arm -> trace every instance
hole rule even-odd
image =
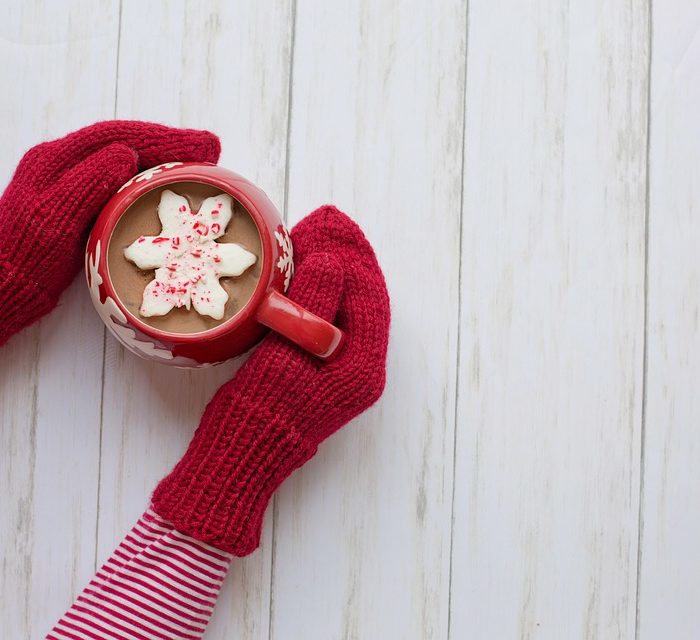
[[[142,516],[47,636],[47,640],[103,639],[168,640],[196,640],[201,638],[212,614],[217,597],[233,556],[178,532],[149,508]]]
[[[272,494],[290,474],[316,454],[318,444],[379,399],[384,385],[389,322],[389,301],[383,277],[371,247],[356,224],[333,207],[322,207],[302,221],[292,233],[299,264],[288,297],[325,319],[336,322],[346,334],[345,346],[333,363],[321,362],[274,333],[266,337],[230,382],[221,387],[207,407],[185,456],[155,490],[152,506],[48,636],[52,640],[95,638],[150,640],[198,639],[204,630],[232,556],[246,556],[258,547],[264,514]]]

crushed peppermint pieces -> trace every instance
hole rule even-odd
[[[193,211],[185,197],[168,190],[163,190],[158,208],[158,215],[162,225],[162,232],[156,236],[141,236],[125,250],[124,256],[141,270],[155,270],[155,277],[144,290],[140,313],[144,317],[165,315],[174,308],[193,308],[197,313],[222,320],[228,295],[219,282],[219,278],[240,275],[257,261],[257,256],[236,243],[220,243],[215,241],[224,233],[233,213],[233,199],[227,193],[205,199],[198,211]],[[216,216],[217,222],[213,222],[212,216]]]

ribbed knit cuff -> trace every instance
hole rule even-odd
[[[246,556],[259,546],[264,514],[273,493],[292,472],[311,458],[316,452],[317,447],[309,443],[295,430],[274,418],[265,424],[219,425],[218,429],[206,424],[200,426],[186,454],[170,475],[161,481],[153,495],[152,502],[155,512],[173,524],[181,532],[237,556]]]
[[[7,262],[0,262],[0,345],[4,344],[13,335],[22,329],[31,324],[53,309],[57,303],[57,297],[48,296],[41,287],[24,276],[15,268]]]

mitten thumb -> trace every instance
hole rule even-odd
[[[314,253],[303,260],[293,278],[288,294],[289,298],[311,312],[329,322],[333,322],[340,304],[344,282],[344,272],[341,262],[332,255],[327,253]]]
[[[314,254],[302,264],[289,296],[285,297],[276,291],[270,292],[257,309],[257,321],[271,329],[273,333],[262,352],[273,350],[277,357],[297,359],[299,365],[303,365],[311,354],[323,360],[334,359],[342,349],[344,337],[341,331],[332,325],[339,306],[344,284],[344,273],[340,263],[329,254]],[[274,331],[297,345],[296,353],[291,351],[291,344],[281,340]],[[277,374],[285,378],[286,373],[280,370]]]

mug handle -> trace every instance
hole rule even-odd
[[[257,321],[285,337],[300,347],[322,360],[329,361],[337,356],[344,342],[345,337],[343,332],[332,324],[312,313],[275,290],[270,290],[257,309]]]

